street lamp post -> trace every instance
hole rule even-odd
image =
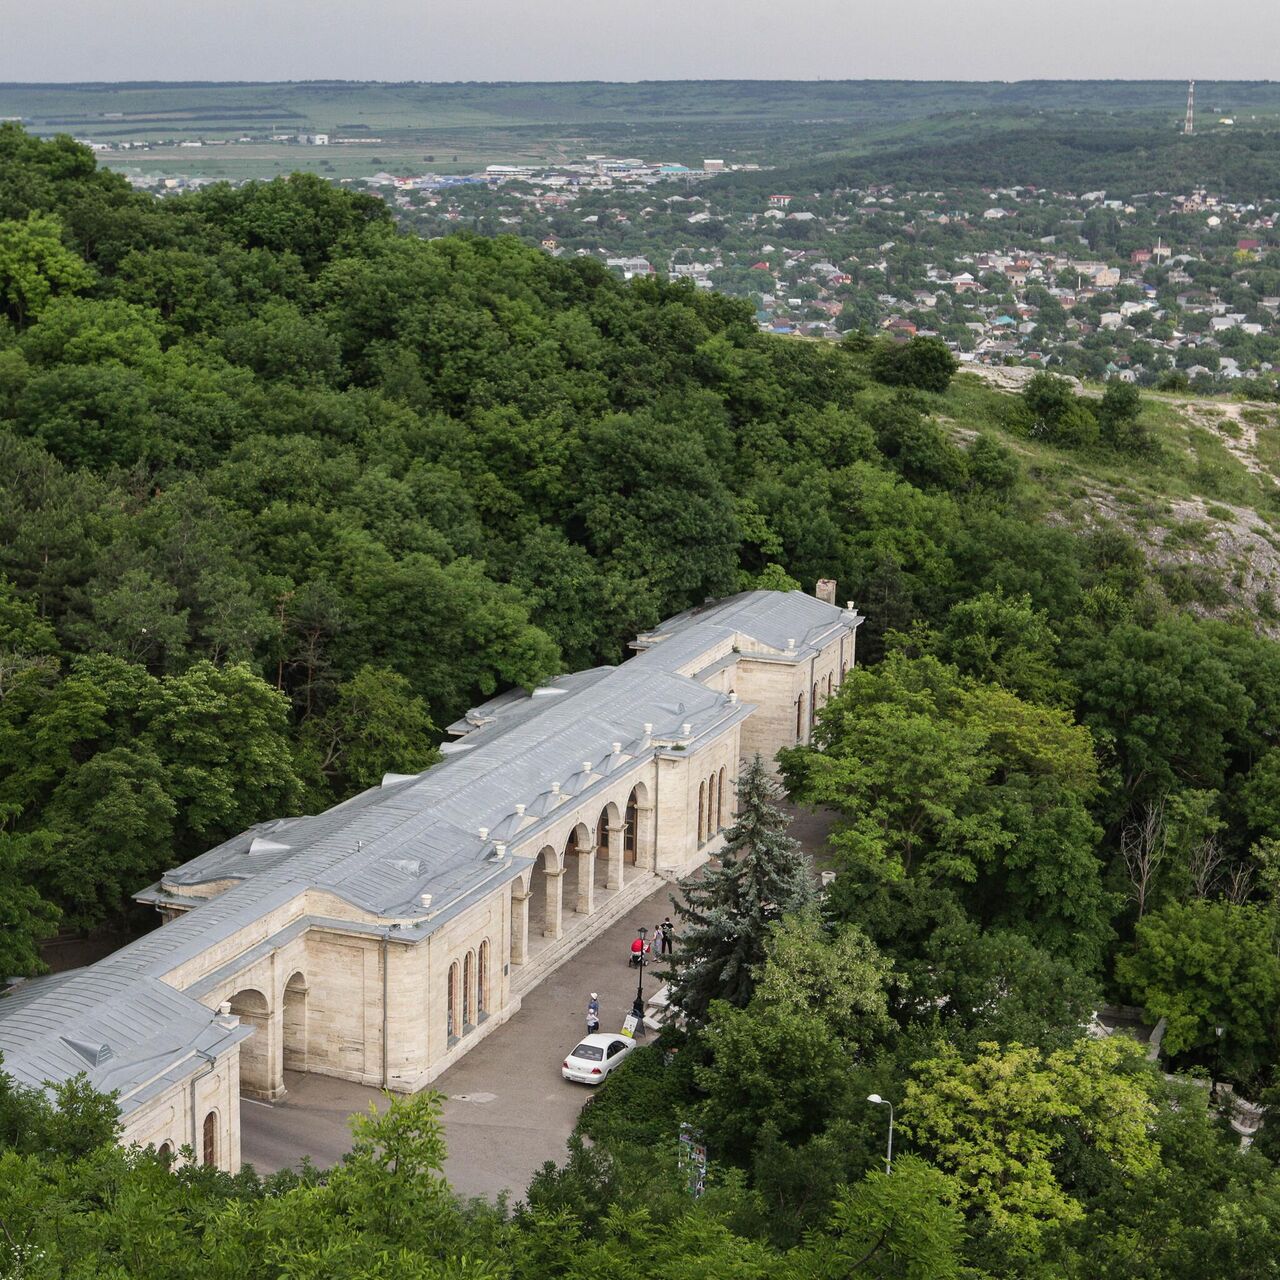
[[[644,1004],[642,991],[643,975],[645,960],[643,946],[647,933],[647,926],[641,926],[638,931],[642,946],[639,957],[637,987],[636,996],[632,1012],[637,1020],[637,1033],[642,1036],[644,1032]]]
[[[894,1129],[894,1111],[892,1102],[882,1098],[877,1094],[871,1094],[866,1098],[869,1103],[880,1105],[886,1105],[889,1109],[888,1141],[886,1159],[886,1174],[892,1174],[893,1133]]]

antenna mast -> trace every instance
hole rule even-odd
[[[1194,134],[1195,80],[1189,80],[1188,93],[1184,133],[1186,137]]]

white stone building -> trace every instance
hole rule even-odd
[[[559,677],[541,689],[503,693],[451,725],[442,762],[416,776],[397,775],[322,814],[264,822],[173,870],[138,896],[166,919],[157,930],[86,969],[30,981],[0,1000],[0,1044],[5,1070],[31,1086],[86,1073],[94,1088],[118,1092],[126,1142],[192,1148],[198,1160],[232,1171],[239,1167],[239,1097],[282,1098],[288,1071],[321,1073],[402,1092],[420,1090],[516,1011],[524,992],[663,882],[688,873],[717,848],[732,816],[739,763],[809,738],[815,713],[853,665],[859,614],[831,603],[835,584],[821,583],[825,600],[798,593],[752,592],[690,610],[637,639],[629,662]]]

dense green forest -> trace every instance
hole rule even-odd
[[[814,742],[781,761],[793,798],[835,810],[834,881],[819,907],[799,892],[782,921],[746,901],[741,875],[724,877],[738,976],[695,1001],[689,1030],[635,1055],[584,1114],[585,1145],[536,1180],[520,1213],[456,1207],[439,1176],[439,1134],[427,1098],[359,1127],[352,1157],[330,1176],[229,1179],[109,1147],[110,1109],[70,1093],[61,1112],[9,1085],[0,1090],[0,1260],[21,1275],[586,1276],[637,1263],[670,1276],[1271,1275],[1280,1242],[1280,1187],[1268,1128],[1245,1154],[1193,1079],[1211,1077],[1269,1101],[1280,1028],[1280,648],[1244,619],[1204,620],[1174,607],[1133,540],[1104,522],[1075,534],[1058,521],[1019,452],[990,433],[948,433],[950,360],[934,345],[812,344],[760,335],[743,304],[651,278],[622,285],[591,262],[555,259],[507,239],[420,240],[397,232],[381,204],[303,177],[158,201],[134,193],[67,138],[43,143],[6,124],[0,148],[0,970],[33,970],[42,933],[119,920],[127,894],[167,867],[259,819],[332,803],[381,775],[430,762],[441,726],[478,696],[620,654],[632,633],[711,594],[835,577],[865,615],[859,666],[821,714]],[[1066,404],[1050,381],[1024,400],[992,397],[1001,437],[1156,466],[1125,391],[1089,405]],[[1081,1034],[1104,993],[1167,1019],[1164,1066],[1192,1074],[1169,1082],[1130,1042]],[[712,1191],[695,1205],[679,1187],[670,1146],[677,1118],[701,1124],[717,1164]],[[863,1100],[874,1090],[902,1110],[902,1161],[878,1175],[885,1116]],[[781,836],[762,845],[737,832],[742,867],[792,856]],[[761,784],[743,803],[763,815],[773,802]]]

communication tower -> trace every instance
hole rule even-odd
[[[1189,136],[1194,134],[1195,81],[1190,79],[1188,87],[1187,107],[1184,128],[1184,135]]]

